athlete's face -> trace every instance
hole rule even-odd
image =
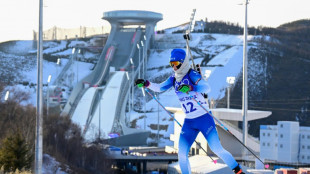
[[[173,61],[169,63],[170,65],[173,69],[175,71],[179,69],[181,67],[182,63],[178,61]]]
[[[177,66],[175,65],[174,64],[173,69],[174,71],[178,70]]]

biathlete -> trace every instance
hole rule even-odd
[[[179,142],[178,159],[181,170],[183,174],[190,174],[191,172],[190,164],[188,158],[189,151],[199,132],[203,132],[202,133],[208,142],[209,146],[214,153],[220,158],[237,174],[244,174],[240,166],[231,154],[222,147],[219,138],[213,118],[194,101],[190,98],[188,94],[192,96],[202,104],[204,108],[209,109],[208,103],[205,100],[202,93],[209,93],[210,88],[206,81],[202,79],[200,73],[190,68],[188,55],[186,57],[186,52],[182,49],[173,49],[171,52],[170,65],[173,69],[174,73],[165,81],[160,84],[150,82],[150,81],[142,79],[137,79],[134,84],[140,87],[145,87],[157,92],[161,92],[167,90],[173,86],[178,97],[183,110],[186,115],[180,135]]]

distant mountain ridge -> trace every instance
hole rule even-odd
[[[279,28],[277,29],[286,28],[290,28],[292,29],[296,28],[294,29],[302,28],[306,28],[310,27],[310,19],[302,19],[300,20],[299,20],[283,24],[276,28]]]

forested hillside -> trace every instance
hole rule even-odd
[[[310,126],[310,68],[310,20],[301,20],[282,25],[274,29],[264,31],[271,31],[267,34],[270,38],[264,38],[261,40],[259,48],[253,48],[249,47],[248,57],[249,63],[248,71],[249,75],[249,109],[258,110],[265,110],[272,111],[271,117],[264,119],[253,121],[249,123],[250,127],[249,130],[250,134],[257,136],[259,135],[259,126],[262,124],[275,124],[279,121],[299,121],[301,126]],[[242,74],[239,78],[231,95],[231,107],[236,108],[241,108],[242,100]],[[251,63],[259,61],[262,72],[260,76],[252,76],[253,72],[257,71],[257,67]],[[226,101],[224,98],[218,105],[224,107],[226,106]],[[260,88],[254,88],[250,85],[260,86]]]

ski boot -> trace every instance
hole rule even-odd
[[[237,174],[245,174],[242,170],[239,165],[233,169],[234,173]]]

